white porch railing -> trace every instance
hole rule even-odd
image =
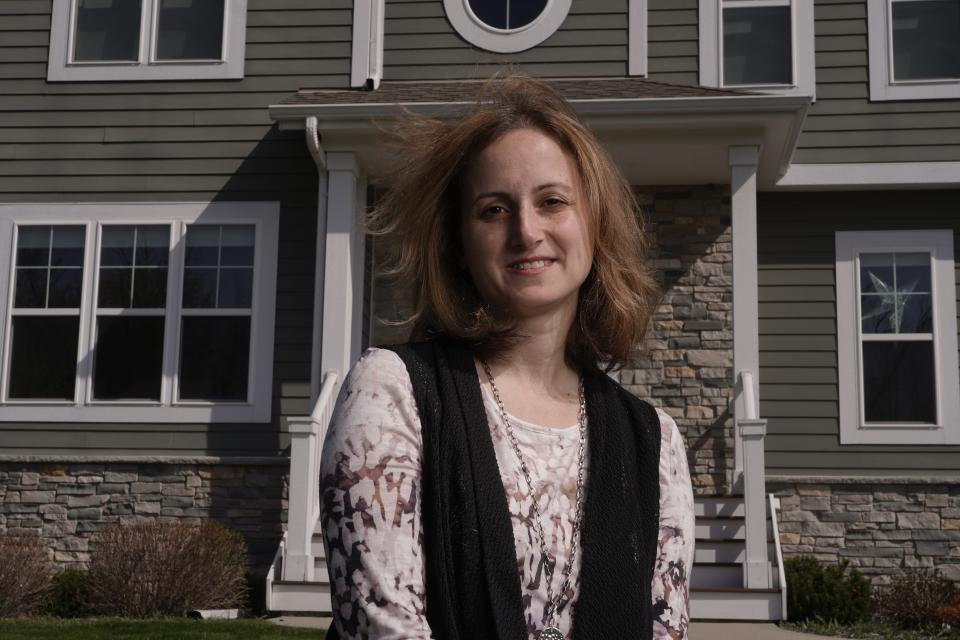
[[[780,500],[773,494],[768,494],[770,513],[778,573],[777,572],[781,599],[780,620],[787,620],[788,613],[787,610],[787,584],[778,524],[777,513],[780,506]]]
[[[319,518],[319,471],[322,445],[332,414],[339,375],[333,371],[325,374],[317,400],[310,416],[288,418],[288,428],[291,438],[288,507],[288,527],[285,535],[282,579],[286,581],[314,581],[314,559],[311,550],[312,537]]]
[[[743,483],[746,535],[746,556],[744,566],[744,586],[748,588],[771,588],[771,575],[767,547],[767,529],[766,518],[764,440],[767,421],[758,418],[759,406],[754,394],[753,376],[751,371],[744,370],[739,373],[741,391],[744,395],[745,417],[736,419],[735,423],[738,436],[742,443],[743,461]]]

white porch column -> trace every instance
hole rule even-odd
[[[320,376],[330,371],[338,371],[340,382],[359,356],[362,337],[362,323],[364,264],[364,242],[361,224],[364,216],[365,188],[354,153],[328,152],[326,157],[328,173],[327,184],[327,210],[324,258],[323,319],[320,364]]]
[[[756,177],[759,151],[757,146],[738,146],[728,148],[731,173],[732,241],[733,273],[733,306],[734,418],[740,419],[754,416],[747,409],[745,399],[747,395],[758,398],[759,360],[758,315],[758,286]],[[741,436],[735,431],[735,461],[734,484],[738,486],[742,482],[743,464],[743,454]],[[744,394],[740,375],[743,371],[751,372],[754,382],[753,393]]]
[[[767,423],[759,418],[757,405],[759,381],[758,279],[757,220],[757,171],[759,148],[755,146],[730,147],[732,221],[734,372],[735,464],[734,484],[744,492],[746,552],[744,567],[744,586],[748,588],[769,588],[770,574],[767,550],[765,486],[764,437]]]

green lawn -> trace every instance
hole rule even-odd
[[[850,625],[842,625],[832,622],[807,621],[796,623],[783,623],[781,627],[794,631],[832,637],[867,640],[960,640],[960,630],[933,626],[925,630],[906,630],[878,622],[867,622]]]
[[[0,637],[4,640],[36,640],[43,639],[66,640],[224,640],[268,640],[303,639],[322,640],[326,634],[321,631],[282,627],[263,620],[241,620],[229,621],[173,619],[136,620],[112,618],[70,619],[44,618],[20,620],[0,620]]]

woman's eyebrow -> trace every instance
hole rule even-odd
[[[548,182],[535,187],[534,192],[537,192],[554,188],[559,188],[568,191],[572,191],[572,188],[567,183],[561,182]],[[509,193],[501,191],[491,191],[478,194],[473,200],[473,204],[484,198],[493,197],[508,199],[512,196]]]

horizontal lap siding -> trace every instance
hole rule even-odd
[[[815,9],[817,97],[810,110],[793,159],[793,163],[834,163],[960,161],[960,100],[930,100],[869,102],[867,11],[865,0],[816,0]]]
[[[301,132],[279,132],[269,117],[267,107],[301,88],[349,87],[352,16],[351,0],[249,0],[245,72],[244,80],[89,83],[46,83],[51,0],[5,0],[0,3],[0,202],[194,201],[225,200],[264,200],[281,202],[272,424],[0,424],[0,451],[5,454],[138,455],[275,455],[288,446],[280,427],[287,416],[309,414],[310,351],[317,179]]]
[[[960,191],[918,191],[912,192],[759,194],[758,215],[761,415],[769,420],[766,442],[766,461],[769,474],[833,475],[912,474],[955,474],[960,468],[960,447],[849,446],[839,444],[835,264],[835,232],[840,230],[931,229],[954,228],[956,251],[960,250],[960,221],[956,204]]]
[[[688,85],[698,85],[698,0],[648,0],[648,77],[653,80]]]
[[[543,43],[527,51],[510,54],[498,54],[481,50],[471,45],[458,34],[447,19],[442,0],[385,0],[384,78],[388,80],[416,80],[485,78],[500,69],[504,63],[514,63],[533,76],[552,77],[622,76],[627,74],[627,0],[595,0],[573,2],[567,18],[558,30]]]

